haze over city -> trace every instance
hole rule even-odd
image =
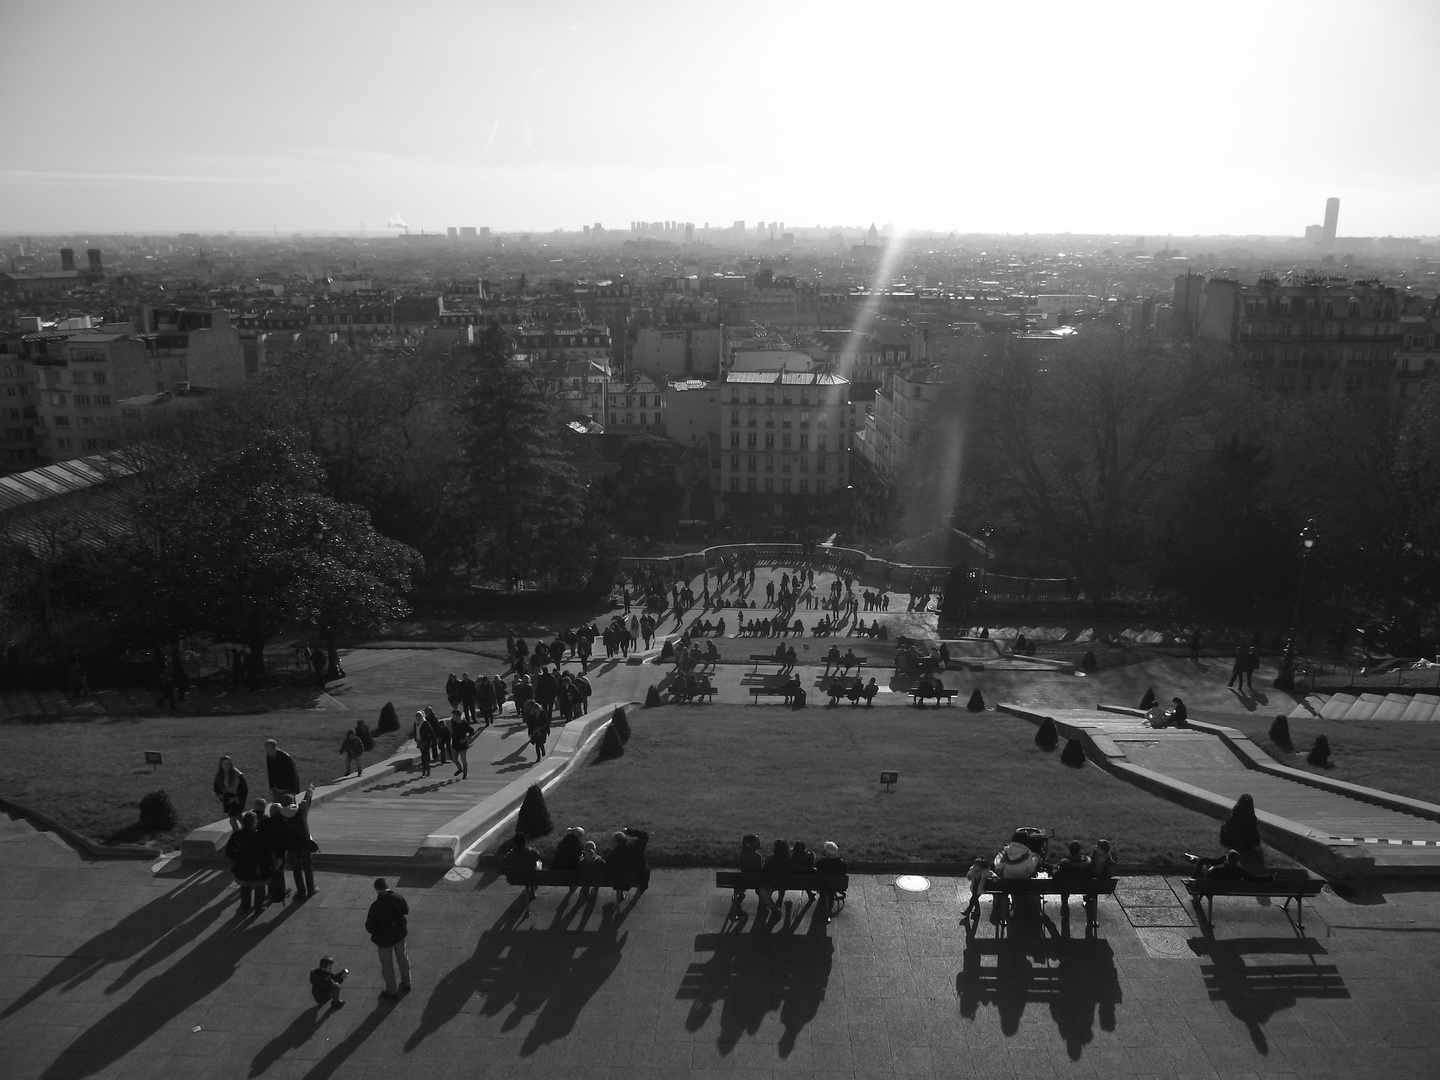
[[[1440,88],[1440,5],[1421,2],[1208,5],[1204,10],[1149,4],[1056,5],[734,3],[718,7],[682,4],[258,3],[236,6],[65,0],[0,7],[0,36],[11,45],[0,65],[0,230],[16,232],[329,231],[384,233],[393,221],[431,232],[470,222],[500,231],[672,219],[727,226],[734,220],[775,220],[802,227],[888,223],[900,230],[1299,236],[1331,195],[1342,198],[1347,236],[1440,234],[1440,149],[1424,130]]]

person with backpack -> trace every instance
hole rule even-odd
[[[411,971],[406,948],[409,908],[405,899],[390,889],[385,878],[377,878],[374,882],[376,898],[368,910],[365,927],[377,949],[385,986],[379,997],[389,1000],[399,999],[400,993],[411,990]],[[399,968],[399,984],[397,989],[395,968]]]

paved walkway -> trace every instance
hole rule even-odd
[[[362,929],[372,874],[320,873],[317,898],[240,920],[229,875],[210,870],[153,876],[143,863],[82,861],[51,838],[0,817],[0,1058],[6,1080],[75,1080],[82,1077],[349,1078],[427,1076],[635,1080],[717,1076],[775,1078],[1156,1076],[1190,1078],[1334,1075],[1428,1079],[1440,1074],[1440,897],[1422,892],[1370,893],[1348,901],[1327,893],[1306,907],[1306,934],[1298,936],[1279,907],[1222,898],[1211,935],[1164,878],[1122,879],[1116,898],[1102,902],[1098,938],[1066,937],[1053,904],[1047,922],[1020,922],[1000,941],[987,917],[973,942],[957,929],[961,888],[954,878],[935,878],[919,897],[902,892],[885,876],[856,876],[845,911],[827,929],[804,911],[771,923],[757,922],[753,897],[737,921],[709,871],[656,871],[650,892],[622,906],[564,904],[564,890],[542,890],[527,919],[516,891],[491,877],[409,871],[397,883],[411,906],[409,946],[415,989],[394,1005],[380,1000],[376,956]],[[335,1012],[312,1005],[305,974],[323,952],[351,969],[346,1008]]]

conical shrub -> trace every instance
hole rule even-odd
[[[1148,687],[1140,702],[1139,708],[1143,711],[1149,710],[1157,704],[1157,699],[1154,692],[1153,687]]]
[[[672,642],[667,639],[664,643],[658,658],[659,662],[672,661],[675,659],[675,650]]]
[[[1036,732],[1034,739],[1036,745],[1045,750],[1053,750],[1059,743],[1059,733],[1053,718],[1045,717]]]
[[[985,709],[985,702],[980,688],[976,687],[972,692],[967,704],[967,710],[973,713],[983,712]]]
[[[599,757],[606,760],[617,758],[623,755],[624,751],[623,743],[613,724],[606,725],[605,733],[602,738],[599,749]]]
[[[1064,764],[1076,767],[1084,766],[1086,759],[1085,751],[1081,739],[1073,738],[1068,739],[1061,753],[1061,760]]]
[[[616,709],[612,716],[611,725],[618,733],[618,737],[622,743],[628,743],[631,735],[631,727],[628,721],[625,709],[621,707]]]
[[[646,709],[659,707],[662,703],[659,691],[657,686],[653,684],[648,689],[644,705]]]
[[[1327,736],[1322,734],[1317,736],[1313,745],[1307,756],[1307,760],[1311,765],[1323,766],[1329,763],[1331,748]]]
[[[1098,665],[1097,659],[1093,651],[1086,651],[1083,655],[1080,666],[1082,671],[1091,672],[1097,669]]]
[[[1276,716],[1269,729],[1268,736],[1271,742],[1283,749],[1288,751],[1293,749],[1292,738],[1288,723],[1288,718],[1282,714]]]
[[[533,783],[527,790],[518,814],[517,829],[525,834],[526,838],[533,838],[549,834],[554,826],[541,788]]]
[[[399,730],[398,714],[392,701],[387,701],[381,710],[376,729],[378,733],[385,733]]]

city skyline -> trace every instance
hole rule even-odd
[[[1027,19],[971,5],[911,6],[902,17],[862,5],[729,5],[720,20],[683,6],[558,4],[539,12],[481,4],[247,6],[243,21],[214,9],[160,2],[117,6],[78,1],[6,6],[0,27],[8,41],[34,44],[3,61],[8,91],[0,100],[0,231],[26,233],[385,231],[391,220],[436,233],[460,224],[502,231],[575,231],[595,221],[622,232],[632,220],[673,219],[717,226],[775,220],[795,229],[874,220],[902,230],[1001,234],[1300,236],[1338,196],[1341,236],[1440,235],[1440,150],[1425,139],[1406,146],[1389,136],[1440,93],[1440,72],[1425,53],[1440,36],[1440,7],[1404,1],[1366,5],[1362,29],[1349,5],[1218,5],[1205,22],[1147,5],[1031,6]]]

